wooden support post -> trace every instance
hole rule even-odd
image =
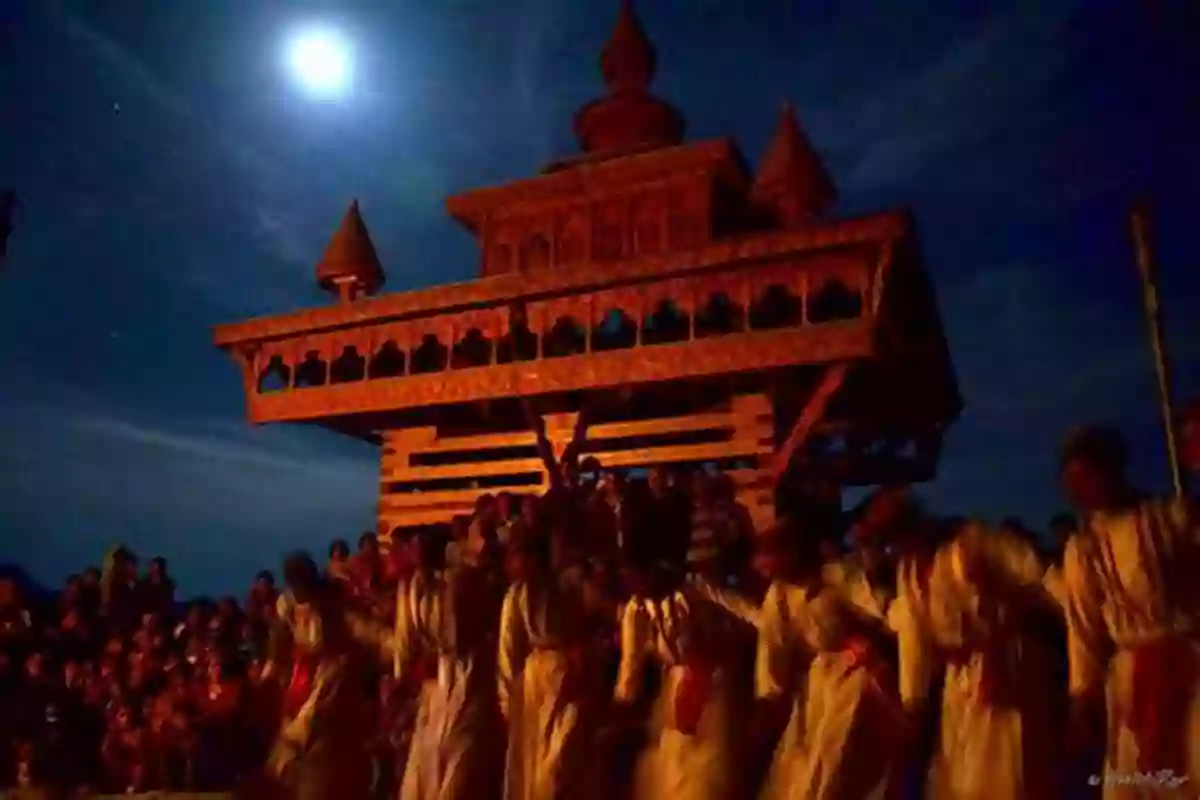
[[[386,480],[398,454],[406,464],[409,454],[402,449],[402,438],[385,433],[383,437],[383,444],[380,450],[380,494],[377,506],[377,535],[381,550],[385,552],[390,552],[392,544],[392,533],[395,526],[388,513],[388,509],[384,501]]]
[[[731,471],[728,476],[733,480],[736,500],[748,510],[756,531],[763,531],[772,525],[776,518],[774,486],[768,479],[766,456],[754,457],[751,468]],[[732,414],[734,418],[734,441],[748,445],[770,444],[773,440],[775,428],[773,406],[770,397],[760,394],[735,397],[733,401]]]
[[[843,384],[849,370],[849,363],[843,362],[829,367],[825,372],[820,382],[794,424],[787,439],[776,453],[771,468],[772,485],[777,486],[786,472],[795,453],[804,445],[814,428],[825,416],[829,403]]]

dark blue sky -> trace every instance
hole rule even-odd
[[[290,546],[322,548],[329,538],[372,527],[377,471],[373,450],[319,430],[245,426],[238,372],[209,342],[211,324],[328,301],[313,285],[313,266],[350,198],[358,197],[394,291],[473,276],[473,241],[442,212],[446,194],[527,175],[576,148],[569,125],[572,110],[601,91],[596,57],[615,17],[616,0],[310,3],[206,0],[167,3],[16,0],[0,9],[0,183],[17,187],[23,205],[0,282],[0,561],[18,559],[43,581],[95,562],[114,539],[171,559],[185,591],[236,591]],[[1144,481],[1165,486],[1153,377],[1124,217],[1130,192],[1148,186],[1157,196],[1164,290],[1181,391],[1200,391],[1200,277],[1191,243],[1200,196],[1197,4],[1160,2],[923,3],[643,0],[639,11],[660,55],[659,92],[685,112],[691,139],[730,134],[756,162],[785,99],[791,99],[840,184],[844,214],[908,204],[918,215],[967,405],[948,442],[940,479],[926,490],[936,508],[996,518],[1016,512],[1039,524],[1058,506],[1053,455],[1063,430],[1080,419],[1114,419],[1133,436]],[[357,47],[355,91],[339,103],[318,103],[298,93],[281,69],[281,45],[292,28],[312,21],[337,23]]]

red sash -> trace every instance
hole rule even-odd
[[[864,698],[863,713],[867,721],[863,728],[864,734],[872,749],[881,754],[893,753],[904,742],[908,725],[904,710],[894,689],[893,673],[889,664],[868,637],[853,635],[845,640],[839,652],[848,659],[850,669],[864,669],[869,677],[869,696]]]
[[[434,656],[426,656],[416,660],[410,670],[409,675],[410,681],[418,688],[428,681],[436,680],[438,672],[438,659]]]
[[[697,664],[689,664],[680,667],[682,674],[674,692],[673,705],[675,728],[684,734],[693,735],[697,733],[700,721],[712,693],[714,670],[707,665]]]
[[[1200,678],[1200,673],[1192,644],[1187,638],[1172,635],[1131,649],[1133,662],[1132,695],[1128,706],[1123,710],[1126,723],[1136,737],[1138,753],[1138,770],[1143,771],[1173,770],[1184,775],[1187,767],[1185,750],[1191,697]]]
[[[965,667],[976,652],[980,654],[978,683],[974,699],[981,704],[996,707],[1015,707],[1020,696],[1013,670],[1009,661],[1011,654],[1008,650],[1004,641],[1001,639],[976,648],[966,647],[946,653],[948,663]]]
[[[289,683],[284,692],[283,705],[284,715],[289,718],[295,717],[311,695],[316,671],[316,660],[311,658],[297,658],[294,662]]]
[[[863,669],[867,672],[871,679],[872,688],[890,699],[892,695],[891,689],[893,682],[889,666],[871,641],[865,636],[852,635],[845,640],[839,652],[848,659],[850,669]]]
[[[562,686],[565,697],[570,700],[578,699],[586,693],[588,681],[588,671],[587,648],[581,644],[574,644],[566,647],[563,652],[566,660],[566,674]]]

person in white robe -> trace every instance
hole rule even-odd
[[[1090,425],[1071,434],[1062,450],[1061,475],[1065,493],[1082,514],[1082,533],[1069,540],[1062,565],[1066,598],[1073,744],[1082,749],[1098,730],[1105,732],[1105,765],[1101,779],[1105,798],[1161,796],[1165,788],[1185,786],[1192,797],[1200,785],[1200,583],[1200,518],[1192,501],[1151,499],[1135,491],[1127,480],[1128,448],[1118,431]]]
[[[509,728],[504,781],[505,800],[551,800],[607,796],[597,779],[603,775],[603,767],[594,763],[593,738],[601,673],[592,656],[581,587],[554,574],[550,566],[550,543],[544,536],[529,533],[510,543],[510,573],[513,580],[504,598],[501,612],[497,665],[499,705]]]
[[[1045,569],[1029,541],[967,521],[937,551],[932,566],[924,618],[930,638],[946,661],[939,735],[925,795],[931,799],[970,797],[1008,798],[1057,797],[1061,790],[1058,779],[1063,766],[1062,732],[1055,713],[1054,651],[1041,626],[1042,618],[1059,612],[1059,607],[1044,584]]]
[[[345,607],[335,589],[320,577],[317,567],[309,556],[297,553],[287,559],[284,570],[288,590],[278,598],[271,657],[262,673],[268,678],[274,675],[285,658],[292,665],[284,698],[280,728],[267,765],[267,782],[252,793],[299,798],[367,798],[371,768],[365,737],[359,735],[370,718],[366,673],[392,649],[390,631]]]
[[[884,621],[886,606],[862,575],[840,560],[821,567],[815,557],[806,564],[796,564],[771,583],[759,613],[759,644],[755,686],[760,697],[784,696],[790,683],[793,699],[789,721],[778,744],[763,794],[767,798],[845,798],[849,800],[892,797],[899,788],[903,719],[893,688],[894,671],[884,651],[889,647]]]
[[[394,645],[397,677],[411,679],[414,672],[421,685],[421,696],[400,793],[401,800],[482,800],[499,797],[503,733],[496,703],[494,678],[496,609],[490,607],[491,585],[478,562],[486,543],[469,540],[464,550],[464,562],[460,567],[440,573],[439,547],[430,534],[417,536],[421,565],[406,591],[399,594]]]
[[[637,762],[631,796],[638,800],[673,798],[680,800],[725,800],[741,796],[741,782],[733,770],[737,733],[731,700],[736,696],[731,682],[736,672],[730,657],[736,657],[736,641],[729,636],[728,611],[683,579],[681,572],[668,565],[657,565],[650,590],[634,594],[625,605],[621,622],[621,662],[614,694],[615,702],[627,707],[635,703],[642,687],[644,669],[661,669],[661,688],[649,714],[647,740]]]

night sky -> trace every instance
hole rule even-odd
[[[331,301],[314,287],[313,268],[350,199],[358,197],[393,291],[470,278],[478,265],[473,242],[442,211],[446,194],[532,174],[549,160],[578,151],[569,129],[573,110],[601,92],[597,56],[615,18],[617,0],[409,1],[328,4],[239,0],[64,2],[0,2],[0,184],[17,188],[21,205],[7,263],[0,267],[0,561],[19,561],[39,580],[55,582],[99,558],[119,538],[143,555],[168,556],[185,592],[240,592],[254,572],[297,545],[323,552],[327,540],[372,528],[378,474],[374,449],[319,429],[247,426],[237,368],[210,344],[211,324]],[[732,134],[754,164],[788,98],[841,186],[840,214],[910,205],[917,213],[967,406],[949,437],[939,479],[925,491],[935,509],[997,518],[1018,513],[1040,527],[1060,503],[1054,478],[1057,443],[1073,421],[1112,419],[1132,435],[1140,478],[1152,489],[1167,486],[1153,375],[1124,215],[1131,193],[1147,187],[1157,202],[1162,277],[1180,393],[1200,392],[1200,262],[1191,244],[1200,199],[1197,4],[1184,2],[846,3],[769,0],[642,0],[639,12],[659,52],[658,92],[685,113],[691,140]],[[300,93],[282,67],[282,45],[294,27],[314,22],[337,26],[355,48],[355,85],[337,102]]]

